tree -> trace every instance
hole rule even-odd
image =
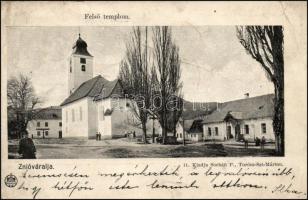
[[[162,27],[154,27],[153,30],[154,62],[153,71],[155,78],[152,79],[156,81],[155,88],[155,93],[158,93],[160,98],[159,106],[155,106],[154,112],[155,112],[162,128],[163,144],[167,143],[166,142],[167,131],[171,130],[175,133],[175,127],[179,117],[182,110],[180,94],[180,90],[182,86],[180,79],[180,65],[179,52],[178,48],[172,40],[171,28],[164,26]],[[174,108],[167,107],[171,105]],[[180,105],[177,107],[174,105]]]
[[[14,114],[16,123],[14,124],[18,127],[15,127],[17,131],[20,135],[26,133],[27,126],[29,121],[31,121],[35,116],[37,112],[34,110],[36,105],[37,106],[42,102],[40,98],[36,95],[30,78],[24,75],[21,74],[17,77],[11,77],[8,81],[7,93],[8,99],[8,106],[12,111]]]
[[[274,105],[274,109],[273,126],[275,134],[275,144],[277,153],[284,156],[284,68],[283,45],[283,26],[241,26],[237,28],[237,36],[240,42],[245,49],[247,53],[251,55],[253,59],[260,63],[270,81],[274,84],[275,92]]]
[[[176,125],[179,119],[182,114],[183,108],[183,100],[181,90],[182,86],[182,82],[180,82],[181,72],[180,63],[179,52],[179,48],[174,44],[173,43],[172,47],[170,59],[170,64],[169,73],[170,75],[169,82],[170,92],[174,95],[170,95],[169,99],[172,103],[172,108],[167,110],[173,111],[172,115],[173,123],[172,121],[173,128],[172,126],[173,132],[173,136],[176,137]]]
[[[132,104],[132,110],[134,114],[138,121],[140,121],[143,133],[143,139],[144,143],[147,143],[147,134],[146,125],[148,118],[148,110],[150,106],[151,81],[150,74],[148,66],[148,57],[147,42],[148,44],[147,35],[147,28],[146,26],[144,32],[142,32],[140,27],[133,28],[130,40],[126,45],[126,55],[124,59],[121,64],[120,69],[119,78],[123,84],[124,89],[125,93],[129,94],[131,99],[132,99],[136,102]],[[143,38],[142,33],[146,34]],[[136,126],[140,125],[140,124],[135,124]]]

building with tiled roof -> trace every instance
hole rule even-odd
[[[59,106],[49,106],[51,107],[35,109],[33,113],[34,116],[32,120],[28,122],[27,128],[28,134],[29,132],[29,137],[36,138],[62,138],[62,116],[61,107]]]
[[[249,97],[242,99],[227,102],[220,104],[218,108],[213,112],[209,115],[205,115],[203,122],[203,127],[204,139],[207,140],[215,139],[216,140],[227,140],[231,139],[240,140],[244,137],[254,141],[257,137],[261,139],[264,136],[268,140],[274,140],[274,133],[272,124],[272,120],[274,112],[274,94],[269,94],[265,95],[253,97]]]
[[[131,101],[124,98],[122,86],[119,80],[108,80],[100,75],[93,77],[93,61],[94,57],[89,53],[87,43],[79,36],[73,47],[73,51],[70,57],[70,61],[68,71],[68,95],[61,104],[62,112],[62,127],[63,137],[77,137],[96,138],[96,133],[100,132],[103,138],[108,138],[123,137],[127,131],[140,130],[132,126],[127,119],[132,118],[131,105],[130,107]]]

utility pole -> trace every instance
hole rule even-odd
[[[183,146],[187,145],[185,143],[185,130],[184,126],[185,122],[184,123],[184,119],[183,117],[182,122],[183,126],[182,124],[183,128]]]
[[[155,141],[155,128],[154,124],[155,126],[154,119],[156,118],[152,117],[153,125],[152,129],[153,127],[152,134],[152,143],[156,142]]]

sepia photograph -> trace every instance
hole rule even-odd
[[[99,158],[151,158],[204,157],[267,157],[284,156],[284,33],[284,27],[280,25],[248,26],[216,26],[205,26],[52,26],[48,27],[34,26],[27,27],[15,26],[7,28],[7,95],[8,159],[76,159]]]
[[[292,1],[173,1],[147,1],[143,2],[133,1],[1,1],[1,198],[8,199],[194,199],[307,199],[307,2]]]

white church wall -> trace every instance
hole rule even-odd
[[[139,123],[134,114],[132,110],[132,101],[128,99],[122,98],[113,98],[111,102],[111,106],[113,110],[113,111],[111,116],[112,138],[124,137],[125,133],[127,132],[131,132],[135,131],[136,135],[140,135],[142,130],[137,126],[135,125]]]
[[[93,102],[92,98],[87,98],[88,104],[88,138],[93,139],[96,137],[96,133],[98,130],[97,111],[97,106],[95,102]]]
[[[112,99],[109,98],[105,99],[95,102],[97,113],[96,112],[97,126],[97,131],[98,131],[102,134],[102,138],[107,139],[111,138],[111,116],[105,116],[104,113],[105,113],[107,109],[111,109],[111,100]]]
[[[84,98],[63,106],[62,109],[62,127],[63,137],[84,137],[88,138],[89,127],[88,120],[88,98]]]
[[[137,137],[143,135],[143,131],[140,122],[136,116],[134,111],[132,110],[136,108],[135,102],[131,100],[122,98],[123,99],[117,99],[117,101],[113,100],[112,105],[114,109],[113,113],[112,114],[112,133],[114,138],[117,137],[122,137],[124,136],[126,132],[135,132],[135,133]],[[147,135],[148,137],[152,137],[153,129],[153,120],[149,118],[147,121],[146,126]],[[158,121],[154,119],[154,123],[155,135],[161,135],[162,130],[160,125]]]
[[[109,115],[110,116],[105,116],[104,122],[103,123],[103,127],[102,138],[105,139],[111,139],[112,137],[112,127],[111,116]]]

